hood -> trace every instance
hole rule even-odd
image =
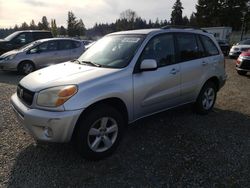
[[[75,63],[69,62],[65,62],[67,63],[63,63],[56,65],[51,66],[34,72],[28,75],[21,80],[20,83],[22,86],[32,91],[36,92],[46,88],[58,86],[62,85],[75,84],[81,84],[85,82],[91,81],[113,73],[119,71],[119,69],[114,69],[95,67],[84,65],[80,65]]]
[[[18,54],[18,50],[13,50],[8,52],[7,52],[3,54],[1,56],[0,55],[1,59],[3,59],[8,56],[16,54]]]
[[[0,43],[8,42],[5,40],[5,39],[0,39]]]

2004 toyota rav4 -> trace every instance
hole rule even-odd
[[[139,30],[114,33],[106,36],[97,42],[78,59],[72,62],[68,62],[42,69],[28,75],[21,80],[16,92],[11,98],[11,104],[23,125],[37,140],[53,142],[67,142],[73,139],[77,149],[86,159],[100,159],[109,155],[115,150],[121,138],[125,125],[138,119],[164,110],[188,103],[194,103],[197,111],[202,114],[208,113],[214,106],[217,91],[224,85],[226,78],[224,57],[213,36],[199,29],[182,29],[168,27],[161,29]]]

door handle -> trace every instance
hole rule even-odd
[[[179,71],[177,69],[173,68],[170,72],[170,74],[173,74],[174,75],[178,73]]]

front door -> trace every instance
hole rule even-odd
[[[153,71],[145,71],[143,72],[137,71],[133,75],[134,99],[134,120],[139,118],[162,110],[168,108],[172,107],[178,104],[180,100],[180,65],[176,63],[175,49],[174,44],[174,36],[171,34],[162,34],[152,38],[148,43],[144,49],[137,63],[138,67],[142,61],[146,59],[155,59],[158,65],[158,69]]]

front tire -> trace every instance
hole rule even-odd
[[[247,73],[247,71],[237,70],[237,73],[240,75],[246,75]]]
[[[34,71],[35,69],[35,67],[33,63],[32,62],[24,61],[26,62],[22,62],[18,67],[18,72],[23,75],[26,75]]]
[[[124,120],[121,114],[114,108],[110,106],[106,105],[99,105],[92,110],[82,115],[77,124],[75,135],[75,145],[78,152],[85,158],[89,160],[99,160],[104,158],[110,155],[114,152],[118,145],[121,139],[123,134],[124,124]]]
[[[212,82],[207,82],[203,87],[201,90],[199,95],[196,101],[195,105],[195,109],[198,114],[203,114],[203,115],[207,114],[213,109],[216,99],[217,93],[217,89],[216,85]]]

